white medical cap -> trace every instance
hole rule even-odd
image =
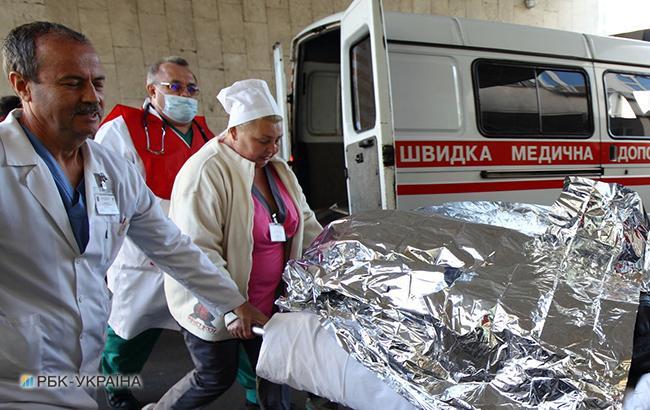
[[[266,82],[259,79],[246,79],[248,80],[237,81],[232,85],[223,89],[218,93],[217,98],[229,115],[228,129],[241,124],[260,118],[273,115],[282,116],[277,104],[270,92]]]

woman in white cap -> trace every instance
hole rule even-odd
[[[212,140],[186,162],[176,178],[171,200],[170,218],[217,264],[225,267],[247,300],[269,317],[274,311],[274,301],[281,287],[281,276],[287,258],[299,257],[322,229],[308,205],[296,178],[285,162],[275,157],[282,134],[282,119],[277,105],[264,81],[252,79],[237,82],[219,92],[217,97],[230,116],[228,126],[219,139]],[[211,316],[185,288],[169,276],[165,278],[165,289],[171,313],[181,326],[186,343],[196,367],[167,392],[155,408],[191,409],[208,404],[228,389],[235,379],[238,362],[237,357],[239,346],[243,345],[255,369],[261,343],[261,338],[254,338],[250,331],[250,323],[242,323],[238,318],[226,325],[224,319]],[[270,409],[289,409],[289,388],[258,379],[259,406]]]

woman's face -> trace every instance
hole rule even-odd
[[[278,148],[282,134],[282,122],[275,122],[265,119],[261,119],[251,124],[243,127],[231,129],[231,134],[233,142],[233,149],[241,156],[255,163],[256,168],[261,168],[265,166],[274,155],[278,152]]]

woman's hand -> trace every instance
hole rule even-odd
[[[244,326],[242,320],[236,319],[227,326],[228,332],[234,337],[240,339],[251,339],[256,336],[251,332],[249,327],[248,332],[245,331],[247,330]]]
[[[249,303],[247,301],[232,311],[239,317],[227,326],[228,332],[234,337],[241,339],[251,339],[255,337],[251,330],[251,326],[255,324],[263,326],[269,319],[260,311]]]

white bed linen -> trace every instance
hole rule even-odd
[[[298,312],[275,314],[264,328],[265,334],[257,365],[257,375],[271,381],[288,385],[299,390],[308,391],[357,410],[373,410],[384,409],[409,410],[417,408],[398,394],[372,372],[360,364],[349,354],[337,344],[334,335],[320,325],[318,317],[313,313]]]

